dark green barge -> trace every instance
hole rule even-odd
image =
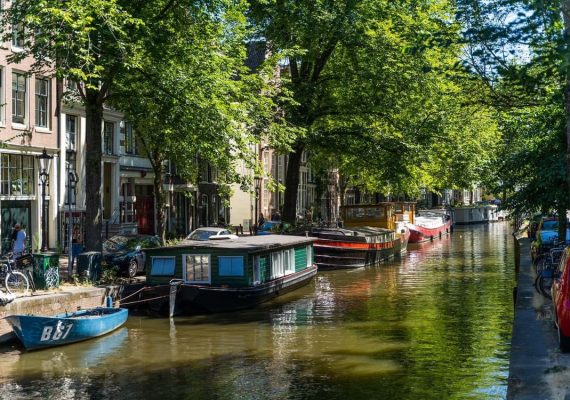
[[[171,315],[205,312],[221,312],[248,308],[295,289],[308,283],[317,272],[317,268],[314,262],[313,239],[299,236],[267,235],[226,240],[186,241],[178,245],[146,250],[147,287],[143,296],[153,308],[164,312],[168,310]]]

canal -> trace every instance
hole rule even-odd
[[[513,314],[512,288],[515,284],[513,239],[507,222],[482,226],[458,227],[450,237],[413,247],[405,257],[367,269],[320,272],[310,285],[253,310],[224,314],[166,319],[131,316],[125,327],[107,336],[91,341],[26,354],[13,345],[0,347],[0,399],[273,399],[502,399],[506,397],[510,342]]]

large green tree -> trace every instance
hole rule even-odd
[[[141,40],[141,66],[117,78],[115,88],[110,99],[111,103],[126,113],[127,119],[133,121],[136,136],[143,144],[154,170],[157,229],[159,236],[165,239],[164,184],[166,160],[175,162],[177,175],[191,182],[196,182],[198,159],[208,162],[219,171],[217,184],[239,182],[247,185],[250,178],[237,168],[243,161],[251,170],[257,167],[253,144],[258,140],[257,128],[266,124],[272,108],[268,97],[259,94],[271,92],[265,84],[264,70],[250,71],[245,62],[247,54],[245,20],[242,3],[236,2],[227,7],[217,20],[196,17],[199,10],[169,10],[161,20],[154,22],[160,26],[149,30],[149,35]]]
[[[112,92],[118,78],[144,67],[146,54],[142,45],[149,45],[144,39],[150,36],[157,36],[155,30],[163,30],[168,24],[161,23],[166,19],[185,15],[187,23],[199,25],[204,21],[212,21],[223,25],[221,18],[227,5],[224,0],[204,2],[188,0],[173,1],[169,0],[136,1],[122,0],[67,0],[54,2],[49,0],[14,0],[2,14],[3,41],[11,41],[14,32],[26,36],[23,51],[12,53],[8,60],[12,62],[17,62],[29,56],[35,59],[34,70],[51,70],[58,79],[66,79],[77,83],[80,99],[86,110],[86,231],[85,244],[89,250],[100,250],[102,245],[101,182],[101,151],[103,106]],[[23,29],[11,29],[19,23]]]
[[[295,214],[301,152],[308,150],[314,155],[323,151],[338,159],[355,176],[377,190],[396,192],[417,192],[420,185],[432,187],[444,182],[442,170],[449,169],[450,163],[441,162],[442,151],[458,164],[473,166],[477,157],[487,151],[485,146],[472,145],[453,153],[453,144],[476,143],[477,129],[464,125],[477,120],[457,104],[462,88],[454,80],[465,79],[465,71],[455,69],[459,59],[459,26],[455,23],[453,3],[446,1],[376,1],[358,0],[305,2],[277,1],[252,1],[252,19],[257,22],[261,35],[287,56],[289,74],[281,77],[293,101],[284,102],[282,117],[288,125],[297,129],[297,135],[290,143],[283,218],[293,222]],[[482,123],[486,144],[494,129],[492,121],[485,117],[488,123]],[[458,170],[454,175],[447,172],[448,181],[460,174]],[[471,177],[477,175],[476,168],[470,168]]]

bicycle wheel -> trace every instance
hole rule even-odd
[[[54,267],[52,267],[47,269],[44,273],[44,281],[45,279],[46,288],[54,288],[58,286],[59,284],[59,273],[58,268]]]
[[[17,294],[26,293],[29,289],[29,282],[25,275],[18,271],[14,271],[8,273],[5,279],[5,286],[8,292],[13,294]]]

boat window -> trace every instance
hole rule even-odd
[[[271,253],[271,275],[272,279],[275,278],[280,277],[284,275],[283,258],[283,252],[279,251]]]
[[[173,276],[175,272],[175,257],[152,257],[151,268],[151,276]]]
[[[210,255],[183,255],[184,266],[185,276],[185,281],[189,282],[204,283],[211,283],[210,270]]]
[[[294,273],[295,271],[295,256],[294,249],[284,250],[284,273],[287,274]]]
[[[311,267],[313,263],[313,248],[311,245],[307,245],[306,248],[306,261],[307,259],[306,265],[307,267]]]
[[[261,257],[259,256],[254,256],[253,263],[253,285],[257,285],[261,283]]]
[[[219,276],[244,276],[244,261],[243,257],[239,256],[219,256],[218,259]]]

